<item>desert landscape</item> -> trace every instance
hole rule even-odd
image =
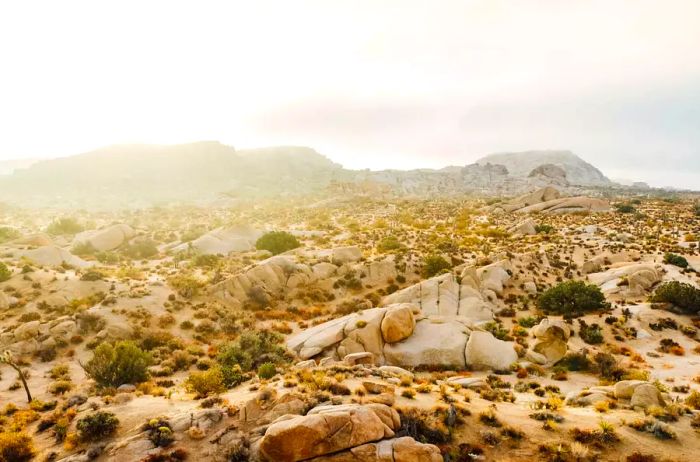
[[[519,154],[499,156],[503,164],[484,163],[501,178],[477,185],[472,176],[479,163],[455,170],[362,173],[345,170],[287,196],[261,194],[259,190],[178,204],[176,197],[157,197],[153,205],[137,208],[111,207],[109,191],[101,208],[35,207],[36,192],[2,204],[0,235],[0,346],[3,352],[0,382],[0,453],[2,460],[245,461],[617,461],[692,461],[700,449],[700,290],[698,286],[700,207],[696,193],[623,186],[610,181],[588,163],[583,171],[571,168],[572,154],[529,152],[524,158],[545,163],[518,175]],[[67,162],[90,169],[99,153],[35,164],[18,174],[28,181]],[[309,150],[273,148],[262,151],[278,165]],[[325,157],[311,154],[307,176],[323,178]],[[196,151],[188,146],[170,148],[175,152]],[[192,184],[207,179],[189,173]],[[0,187],[18,180],[8,175]],[[98,195],[85,198],[91,206]]]
[[[700,462],[700,1],[696,0],[177,0],[0,0],[0,462]]]

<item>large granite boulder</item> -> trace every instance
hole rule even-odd
[[[131,226],[124,224],[116,224],[97,230],[91,230],[82,232],[76,235],[73,241],[73,245],[88,244],[98,251],[109,251],[119,247],[134,236],[135,232]]]
[[[384,344],[384,354],[387,364],[391,365],[416,367],[421,366],[448,365],[458,367],[465,367],[464,354],[465,348],[470,331],[464,324],[456,320],[447,320],[443,322],[438,320],[424,319],[416,323],[413,335],[400,342],[391,344]]]
[[[388,307],[385,315],[381,322],[381,330],[383,339],[387,343],[395,343],[403,340],[412,335],[416,324],[413,313],[414,311],[419,310],[415,304],[399,304]]]
[[[310,412],[307,416],[283,417],[268,427],[260,443],[260,452],[268,461],[283,462],[294,462],[334,453],[375,441],[393,437],[401,424],[397,412],[386,406],[377,404],[364,406],[355,405],[339,406],[328,406],[316,412]]]
[[[475,331],[470,334],[465,350],[465,359],[466,365],[470,366],[474,369],[508,370],[513,363],[517,361],[518,356],[511,342],[507,342],[497,339],[490,332]]]
[[[384,440],[374,443],[369,443],[344,451],[331,455],[318,457],[310,460],[310,462],[442,462],[443,460],[439,448],[431,444],[426,444],[420,443],[409,437],[401,437],[392,439]]]
[[[546,362],[551,364],[556,362],[563,358],[566,354],[568,349],[567,342],[570,336],[570,328],[564,321],[546,318],[533,328],[532,332],[536,338],[536,340],[532,348],[533,351],[542,355],[546,358]]]

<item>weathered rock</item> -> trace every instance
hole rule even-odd
[[[363,388],[368,392],[374,394],[389,393],[393,394],[395,391],[395,387],[392,385],[379,382],[371,380],[366,380],[362,382]]]
[[[394,430],[398,429],[400,422],[395,410],[382,405],[375,404],[366,406],[333,406],[302,416],[276,422],[270,425],[260,443],[260,451],[268,460],[278,462],[295,462],[333,453],[371,442],[394,436]]]
[[[347,365],[366,364],[370,365],[375,363],[375,359],[373,354],[369,352],[364,352],[362,353],[354,353],[346,355],[343,360]]]
[[[532,348],[534,352],[543,355],[546,359],[548,363],[554,363],[563,358],[566,354],[568,349],[567,344],[570,334],[570,328],[564,321],[545,318],[538,325],[534,327],[532,331],[537,340]]]
[[[537,232],[535,227],[536,225],[535,221],[531,218],[519,223],[513,227],[508,230],[509,233],[515,235],[519,236],[526,235],[535,235]]]
[[[439,450],[436,446],[417,442],[412,437],[403,437],[394,439],[385,440],[375,443],[369,443],[335,454],[311,459],[310,462],[440,462],[443,460]]]
[[[463,324],[456,321],[432,322],[429,318],[416,323],[413,335],[401,342],[384,345],[384,353],[387,364],[392,365],[417,367],[424,365],[450,365],[458,367],[464,367],[464,351],[469,331]]]
[[[109,251],[119,247],[135,235],[133,228],[125,224],[115,224],[99,230],[91,230],[82,232],[76,235],[73,241],[73,245],[88,244],[98,251]]]
[[[403,340],[412,335],[415,327],[415,320],[412,312],[418,310],[418,307],[412,304],[398,304],[400,305],[389,306],[381,322],[381,330],[383,339],[387,343],[395,343]]]
[[[622,399],[630,399],[634,393],[635,389],[639,386],[643,384],[649,384],[649,382],[640,380],[623,380],[615,383],[614,388],[614,394],[615,398]]]
[[[362,257],[362,253],[359,247],[355,246],[350,246],[348,247],[339,247],[332,250],[331,258],[331,262],[336,265],[341,265],[355,262],[359,261]]]
[[[465,358],[466,364],[476,369],[508,370],[511,364],[517,361],[518,357],[512,343],[497,339],[489,332],[474,331],[472,332],[466,345],[465,354]]]
[[[630,403],[633,408],[639,407],[645,409],[651,406],[665,406],[665,402],[660,392],[657,387],[651,384],[641,384],[635,388]]]

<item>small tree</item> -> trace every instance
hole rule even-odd
[[[11,352],[8,350],[3,353],[0,357],[0,364],[6,364],[13,368],[17,372],[25,390],[27,397],[27,401],[31,404],[32,398],[24,373],[14,359]]]
[[[284,231],[273,231],[265,234],[256,241],[256,248],[259,250],[268,250],[274,255],[275,255],[300,247],[300,244],[296,237],[289,233]]]
[[[130,341],[122,341],[113,346],[108,343],[102,343],[95,349],[92,359],[82,366],[88,376],[96,381],[99,386],[105,387],[109,386],[117,387],[123,384],[133,384],[144,382],[148,377],[147,369],[152,362],[151,356]]]
[[[557,314],[569,318],[581,316],[588,312],[606,309],[609,307],[601,290],[595,285],[589,285],[582,281],[565,281],[549,289],[540,295],[537,302],[539,309],[548,314]]]
[[[424,258],[423,263],[422,274],[424,278],[429,278],[434,276],[442,272],[451,268],[451,265],[446,259],[439,255],[431,255]]]

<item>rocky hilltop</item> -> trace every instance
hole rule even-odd
[[[571,152],[564,150],[545,150],[543,151],[529,151],[491,154],[481,158],[476,163],[480,165],[493,164],[504,165],[512,176],[519,178],[524,178],[529,176],[531,172],[541,166],[547,164],[561,168],[566,174],[567,179],[571,184],[587,186],[605,186],[613,183],[598,169]]]

